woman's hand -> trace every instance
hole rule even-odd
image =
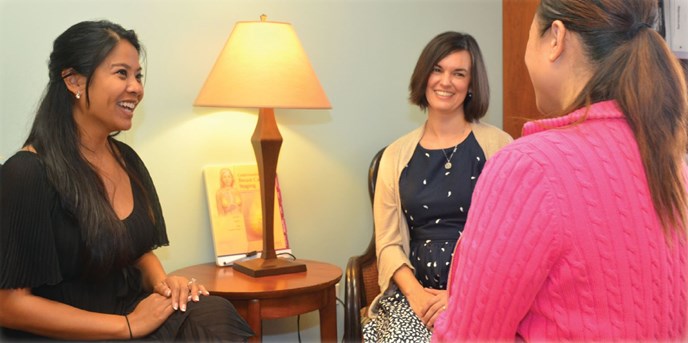
[[[172,306],[172,302],[171,298],[160,295],[161,294],[153,293],[138,303],[133,312],[127,315],[130,329],[133,338],[140,338],[148,335],[157,329],[175,310]]]
[[[435,294],[430,292],[419,283],[410,267],[403,265],[393,274],[393,280],[397,285],[406,298],[411,308],[417,317],[426,325],[428,324],[424,317],[426,311],[434,302]]]
[[[415,314],[426,326],[428,325],[427,321],[424,317],[427,310],[433,303],[435,296],[425,288],[420,287],[413,292],[412,292],[405,296],[411,308]]]
[[[210,294],[203,285],[197,283],[193,277],[191,280],[181,276],[168,276],[154,287],[155,292],[166,297],[170,298],[172,302],[172,306],[174,310],[181,309],[182,311],[186,311],[186,305],[188,301],[198,302],[200,299],[199,294],[208,296]]]
[[[440,290],[429,288],[424,289],[429,293],[433,295],[432,299],[427,303],[427,307],[423,309],[423,315],[421,319],[426,325],[429,329],[432,329],[436,320],[440,313],[446,310],[446,306],[448,302],[448,292],[445,290]]]

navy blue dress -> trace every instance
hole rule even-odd
[[[409,162],[400,175],[399,186],[402,207],[410,232],[410,261],[415,270],[415,276],[423,287],[446,290],[452,256],[457,241],[464,227],[471,202],[471,197],[478,178],[483,169],[486,158],[472,131],[467,138],[456,147],[456,152],[452,155],[453,147],[442,149],[428,150],[418,144]],[[401,291],[397,290],[395,294],[382,298],[378,305],[378,316],[364,323],[363,330],[364,342],[429,342],[432,334],[413,311]],[[450,156],[451,168],[446,169],[445,165]]]
[[[424,148],[419,144],[407,166],[401,173],[399,185],[402,206],[410,231],[411,262],[416,271],[416,277],[423,286],[438,289],[446,289],[450,265],[455,245],[463,230],[471,202],[471,196],[478,178],[485,164],[485,156],[472,131],[467,138],[458,145],[455,154],[451,155],[453,148],[430,150]],[[445,170],[445,164],[450,155],[452,167]]]

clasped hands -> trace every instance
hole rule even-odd
[[[189,301],[197,302],[200,300],[199,295],[209,295],[209,293],[204,286],[198,283],[195,278],[188,279],[184,276],[169,276],[157,284],[154,288],[155,292],[163,296],[170,298],[174,310],[186,311],[186,306]]]
[[[144,337],[152,332],[156,329],[176,310],[186,311],[188,301],[198,302],[200,299],[199,295],[207,296],[209,293],[203,285],[197,283],[195,279],[189,279],[185,277],[177,276],[166,276],[164,280],[157,282],[153,288],[153,293],[141,301],[136,307],[133,312],[129,313],[127,320],[128,330],[123,337],[137,338]]]
[[[423,292],[417,292],[411,296],[407,297],[407,299],[412,309],[416,315],[426,326],[430,330],[432,330],[435,322],[438,317],[446,308],[448,300],[448,292],[445,290],[439,290],[431,288],[423,288]]]

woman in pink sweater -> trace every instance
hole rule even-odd
[[[686,136],[687,90],[680,65],[660,35],[652,27],[657,18],[657,0],[542,0],[532,23],[525,59],[535,91],[538,109],[550,118],[525,124],[522,137],[496,154],[486,165],[476,187],[465,230],[453,257],[447,309],[436,322],[433,341],[562,341],[686,341],[688,323],[688,246],[686,236]]]

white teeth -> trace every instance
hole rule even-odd
[[[454,93],[442,91],[435,91],[437,95],[442,96],[450,96]]]
[[[136,104],[132,102],[119,102],[120,107],[121,106],[129,109],[132,110],[136,107]]]

